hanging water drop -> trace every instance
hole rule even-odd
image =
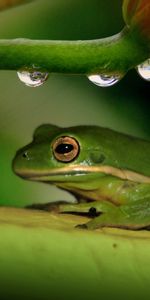
[[[49,73],[45,72],[42,72],[38,70],[33,69],[31,70],[19,70],[17,73],[20,80],[26,85],[30,87],[35,87],[43,85],[43,83],[47,80]]]
[[[144,79],[148,81],[150,81],[150,59],[147,60],[141,64],[137,67],[137,70],[140,76]]]
[[[122,77],[123,76],[118,75],[110,75],[102,74],[100,75],[90,75],[89,74],[88,79],[96,85],[102,87],[108,87],[114,85],[119,82]]]

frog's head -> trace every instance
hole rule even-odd
[[[32,142],[17,152],[13,162],[13,169],[16,174],[26,179],[37,181],[48,182],[67,189],[72,189],[69,187],[86,189],[86,183],[92,181],[96,182],[96,179],[105,176],[107,172],[104,172],[105,166],[108,166],[111,158],[112,152],[109,146],[109,142],[107,138],[108,134],[106,129],[94,126],[79,126],[67,128],[62,128],[52,125],[42,125],[36,129]]]

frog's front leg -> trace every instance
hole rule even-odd
[[[64,201],[60,201],[53,203],[54,202],[43,204],[33,204],[26,207],[30,209],[44,210],[42,211],[54,212],[62,214],[70,214],[75,215],[86,216],[92,218],[98,217],[99,216],[104,213],[106,213],[110,211],[112,211],[113,207],[115,207],[114,205],[108,202],[104,201],[98,202],[100,201],[82,202],[80,199],[80,202],[76,203],[68,203]]]
[[[147,199],[141,199],[131,204],[131,203],[127,205],[123,205],[119,207],[114,207],[110,210],[106,212],[104,212],[99,216],[90,221],[85,224],[78,225],[77,227],[91,230],[100,228],[104,227],[123,228],[123,229],[138,230],[145,229],[150,230],[150,198],[145,198]]]

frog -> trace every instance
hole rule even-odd
[[[88,218],[81,224],[76,224],[76,228],[94,230],[106,227],[119,228],[129,230],[150,230],[150,141],[123,133],[107,128],[94,125],[81,125],[69,127],[61,127],[49,124],[42,124],[34,132],[32,141],[27,145],[17,151],[12,163],[13,170],[15,174],[26,180],[41,182],[54,185],[61,189],[65,190],[75,196],[75,203],[68,203],[67,201],[49,202],[47,204],[31,205],[32,208],[42,209],[59,214],[79,215]]]

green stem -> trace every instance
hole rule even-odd
[[[127,29],[127,28],[120,33],[111,37],[102,39],[85,41],[62,41],[34,40],[24,39],[4,40],[0,40],[0,69],[17,70],[24,68],[30,69],[34,66],[50,72],[71,73],[77,74],[104,73],[122,74],[150,57],[150,47],[146,46],[146,42],[142,40],[140,36],[134,32]]]

